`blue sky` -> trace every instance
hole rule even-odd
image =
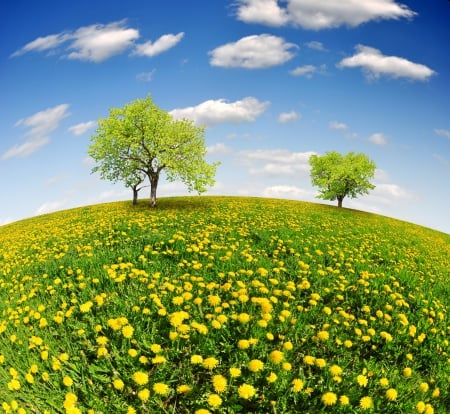
[[[0,5],[0,164],[1,192],[0,225],[31,216],[73,207],[131,198],[131,191],[119,184],[113,185],[90,173],[93,165],[86,152],[98,118],[107,116],[109,110],[150,94],[156,104],[176,117],[187,117],[204,126],[209,161],[222,161],[216,176],[216,184],[207,194],[276,197],[335,204],[314,198],[318,191],[310,185],[308,156],[329,151],[366,153],[377,165],[372,194],[344,201],[344,206],[394,217],[450,233],[450,50],[450,5],[449,1],[341,0],[226,0],[78,1],[47,0],[42,2],[20,0]],[[161,181],[158,190],[158,197],[188,194],[184,184]],[[142,190],[139,197],[149,197]]]

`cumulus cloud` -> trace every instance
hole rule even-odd
[[[354,27],[370,21],[405,18],[410,19],[417,15],[405,5],[400,4],[393,0],[377,0],[365,1],[343,0],[329,0],[325,1],[307,0],[237,0],[237,19],[247,23],[256,23],[271,26],[281,26],[289,24],[307,29],[316,30],[334,28],[342,26]]]
[[[154,68],[152,71],[146,72],[142,72],[136,75],[136,79],[141,81],[148,82],[152,81],[153,79],[153,77],[156,71]]]
[[[327,50],[321,42],[317,41],[311,41],[306,43],[306,46],[311,49],[321,51],[325,51]]]
[[[202,125],[211,126],[222,123],[231,123],[236,124],[244,122],[252,122],[265,111],[271,102],[261,102],[257,99],[253,97],[247,97],[234,102],[228,102],[224,99],[210,100],[203,102],[196,106],[170,110],[170,114],[176,119],[186,118],[194,121],[198,125]]]
[[[277,198],[300,199],[310,199],[314,197],[314,192],[300,188],[300,187],[289,185],[278,185],[272,186],[266,188],[262,191],[262,195],[265,197]]]
[[[437,135],[445,137],[450,139],[450,130],[442,129],[435,129],[434,131]]]
[[[209,155],[213,155],[211,154],[218,155],[224,155],[229,153],[232,152],[232,148],[222,143],[217,143],[213,145],[207,147],[207,151]]]
[[[127,27],[125,20],[104,24],[97,24],[81,27],[74,31],[66,31],[56,34],[36,38],[12,54],[11,57],[16,57],[32,51],[53,54],[60,53],[64,58],[88,61],[99,63],[121,53],[135,45],[135,41],[140,37],[139,31],[134,28]],[[154,56],[163,52],[175,46],[182,38],[184,33],[175,34],[166,34],[162,36],[154,42],[149,41],[135,46],[133,54],[145,56]]]
[[[316,66],[312,65],[305,65],[296,68],[290,71],[290,75],[291,74],[295,76],[304,76],[310,78],[313,76],[311,75],[317,71],[317,70]]]
[[[356,52],[353,56],[345,58],[338,64],[338,67],[345,68],[361,68],[369,79],[376,79],[383,75],[394,78],[405,78],[420,81],[425,81],[435,74],[433,70],[424,65],[412,62],[404,58],[393,56],[386,56],[382,54],[380,50],[370,47],[362,45],[356,45]]]
[[[368,140],[373,143],[380,146],[385,145],[386,145],[388,141],[386,136],[382,133],[375,133],[370,136],[369,136]]]
[[[18,156],[23,157],[29,155],[48,143],[50,141],[49,134],[58,127],[61,121],[69,115],[68,111],[69,105],[67,104],[61,104],[36,113],[29,117],[21,119],[15,123],[16,128],[20,126],[30,128],[25,135],[29,137],[27,141],[19,145],[14,146],[8,150],[2,155],[2,159],[6,159]]]
[[[251,69],[265,68],[280,65],[288,61],[294,57],[293,49],[298,49],[297,45],[287,42],[282,38],[277,36],[266,34],[261,34],[244,37],[237,41],[220,46],[209,52],[210,57],[210,63],[212,66],[227,67],[237,67]]]
[[[150,41],[144,42],[146,43],[136,45],[135,49],[133,53],[137,55],[142,56],[152,57],[172,48],[178,44],[184,36],[184,32],[181,32],[175,35],[173,34],[166,34],[162,36],[155,41],[154,42]]]
[[[285,112],[280,114],[278,118],[278,122],[282,123],[286,123],[296,121],[296,120],[301,118],[301,114],[300,114],[295,111],[291,111],[289,112]]]
[[[35,212],[35,215],[39,215],[44,214],[55,211],[60,210],[67,204],[67,200],[57,200],[55,201],[51,201],[43,203]]]
[[[330,129],[341,130],[346,130],[348,129],[348,125],[347,124],[334,121],[332,122],[330,122],[329,127]]]
[[[249,168],[249,172],[251,175],[274,176],[307,176],[310,170],[309,161],[310,156],[315,153],[310,151],[308,152],[291,152],[285,149],[275,149],[271,150],[259,149],[254,150],[248,150],[240,151],[237,155],[238,161]]]
[[[97,125],[97,121],[88,121],[86,122],[77,124],[72,126],[68,128],[69,132],[70,132],[77,136],[83,135],[84,133],[93,128]]]
[[[414,198],[414,193],[396,184],[391,184],[386,183],[382,184],[377,184],[372,194],[378,198],[388,201],[391,200],[410,200]]]

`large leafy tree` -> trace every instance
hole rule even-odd
[[[192,121],[186,119],[176,120],[167,112],[159,108],[148,95],[146,99],[138,99],[126,105],[122,108],[114,108],[110,109],[108,118],[99,118],[97,131],[91,138],[88,154],[93,158],[97,165],[91,171],[100,173],[100,177],[114,182],[121,181],[128,187],[133,189],[133,200],[137,203],[137,192],[143,188],[142,184],[147,177],[150,184],[150,203],[153,208],[156,204],[156,194],[161,172],[165,172],[166,177],[169,181],[180,180],[185,183],[190,191],[204,192],[208,186],[213,185],[217,164],[209,164],[205,161],[206,151],[204,132],[204,128],[195,126]]]
[[[334,151],[328,151],[323,156],[313,155],[309,158],[309,162],[311,169],[310,173],[312,184],[320,189],[318,197],[327,200],[338,200],[338,207],[342,207],[342,202],[345,197],[355,198],[359,195],[367,194],[376,187],[369,181],[374,177],[376,167],[375,163],[362,153],[349,152],[348,154],[344,155]]]

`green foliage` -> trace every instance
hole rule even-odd
[[[122,108],[114,108],[110,109],[108,118],[99,119],[97,133],[91,137],[91,144],[88,150],[89,155],[98,163],[91,171],[100,173],[100,177],[114,182],[123,181],[127,187],[136,188],[148,177],[151,188],[151,200],[152,204],[156,203],[156,192],[160,174],[164,170],[169,181],[180,180],[184,182],[190,191],[205,192],[208,186],[213,186],[217,164],[207,164],[205,160],[206,150],[204,135],[204,128],[194,126],[192,121],[184,119],[180,120],[174,120],[171,115],[157,106],[149,95],[145,100],[138,99],[126,105]]]
[[[113,203],[74,209],[42,216],[0,227],[0,413],[120,414],[205,414],[384,413],[448,413],[450,390],[448,272],[450,268],[450,235],[380,216],[311,203],[240,197],[182,197],[161,199],[157,210],[145,204]]]
[[[345,155],[340,154],[334,151],[331,151],[322,156],[312,155],[309,160],[311,168],[311,180],[313,185],[319,187],[319,193],[318,197],[327,200],[338,200],[338,205],[342,207],[342,202],[345,197],[356,198],[358,195],[367,194],[376,187],[368,181],[374,177],[376,166],[365,154],[350,152]]]

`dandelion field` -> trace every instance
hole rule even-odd
[[[150,209],[144,201],[136,206],[123,202],[79,208],[41,216],[0,227],[0,413],[196,413],[449,413],[450,401],[449,307],[450,235],[376,215],[312,203],[241,197],[181,197],[160,199],[157,209]]]

